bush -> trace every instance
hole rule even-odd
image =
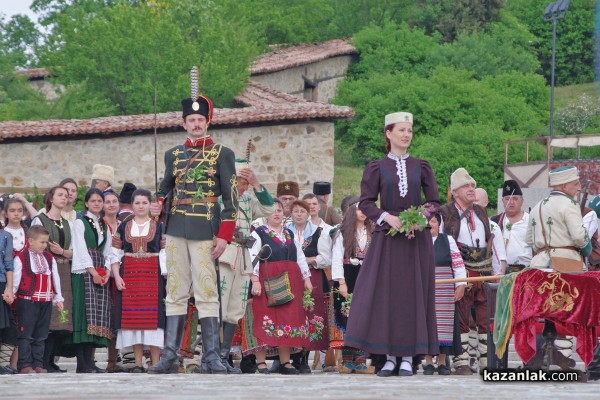
[[[585,94],[579,97],[576,101],[569,104],[556,112],[555,117],[557,128],[562,134],[580,134],[584,132],[588,126],[590,126],[600,114],[600,104],[598,96],[592,96]]]

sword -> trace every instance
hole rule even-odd
[[[267,244],[266,244],[262,246],[258,253],[254,258],[252,261],[252,267],[254,268],[259,261],[260,261],[262,256],[263,256],[263,253],[267,248],[272,251],[271,247]]]

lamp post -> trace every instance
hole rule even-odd
[[[555,71],[556,34],[557,19],[564,18],[571,0],[561,0],[548,4],[544,12],[544,18],[546,22],[552,21],[552,51],[551,74],[551,88],[550,111],[550,137],[554,136],[553,135],[554,101]]]

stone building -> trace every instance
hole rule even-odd
[[[245,91],[235,99],[240,108],[216,109],[209,131],[215,140],[233,149],[235,153],[244,156],[248,142],[251,138],[251,160],[260,181],[274,192],[277,181],[290,180],[299,181],[303,193],[311,190],[315,180],[333,181],[334,161],[334,120],[341,118],[350,118],[355,114],[349,107],[337,106],[325,103],[335,95],[335,86],[345,73],[356,51],[347,41],[338,40],[314,45],[307,45],[289,48],[260,56],[251,68],[251,79]],[[0,193],[15,191],[29,191],[35,186],[43,189],[51,186],[68,176],[75,178],[81,184],[89,185],[93,165],[99,163],[115,166],[115,188],[127,181],[154,190],[156,174],[160,180],[164,171],[163,154],[169,148],[181,143],[185,138],[180,112],[159,113],[156,117],[157,170],[155,174],[155,114],[106,117],[80,120],[9,121],[0,123]],[[32,82],[38,86],[44,70],[36,70]]]
[[[286,48],[261,55],[250,67],[252,79],[274,89],[313,101],[329,102],[335,95],[338,82],[345,78],[349,65],[358,58],[355,48],[346,40],[338,39],[312,45],[303,45]]]

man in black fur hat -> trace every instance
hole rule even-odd
[[[522,191],[518,183],[514,180],[507,180],[503,183],[502,194],[502,200],[505,211],[491,218],[491,220],[498,224],[502,232],[507,256],[507,272],[515,272],[521,270],[530,264],[532,256],[532,248],[526,242],[526,234],[529,221],[529,214],[522,209],[524,200]]]
[[[341,223],[342,218],[333,207],[328,204],[329,200],[329,196],[331,193],[331,183],[319,181],[313,184],[313,194],[315,194],[321,206],[321,210],[319,212],[319,217],[327,224],[331,226],[335,226]]]

